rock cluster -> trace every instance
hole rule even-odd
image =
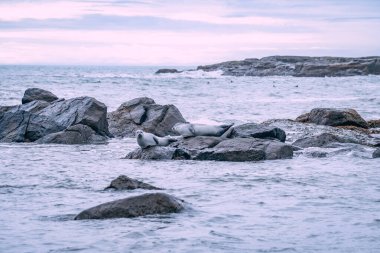
[[[270,56],[259,59],[253,58],[237,61],[230,61],[211,65],[199,66],[196,70],[211,71],[222,70],[224,75],[235,76],[284,76],[307,77],[343,76],[366,75],[372,74],[375,75],[380,75],[380,57],[366,57],[356,58],[334,57],[317,57],[295,56]]]
[[[66,100],[62,99],[56,99],[57,97],[49,92],[39,89],[29,89],[25,91],[22,105],[0,107],[0,142],[26,142],[51,143],[80,144],[84,144],[98,142],[104,142],[107,138],[111,136],[108,130],[107,113],[107,107],[102,103],[91,97],[80,97]]]

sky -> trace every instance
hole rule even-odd
[[[230,60],[238,60],[248,58],[259,58],[272,55],[345,56],[354,57],[380,55],[380,1],[375,0],[187,0],[50,0],[0,0],[0,64],[48,64],[81,65],[166,65],[179,66],[207,64]]]

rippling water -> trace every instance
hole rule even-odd
[[[367,148],[360,153],[347,152],[326,158],[314,158],[299,154],[289,160],[237,163],[223,162],[173,161],[137,161],[120,159],[137,146],[133,139],[112,140],[106,145],[71,145],[0,144],[0,252],[177,252],[380,252],[380,161],[369,158],[373,149]],[[218,73],[187,72],[176,75],[154,75],[155,68],[107,67],[74,67],[0,66],[0,105],[19,104],[25,88],[37,87],[49,90],[61,97],[68,98],[85,95],[92,96],[105,103],[111,112],[127,100],[142,96],[152,97],[159,104],[175,104],[189,121],[212,123],[217,122],[258,122],[273,118],[293,118],[315,107],[354,107],[366,119],[380,119],[380,76],[331,78],[256,77],[223,77]],[[147,192],[143,190],[118,192],[102,190],[120,173],[163,188],[168,193],[185,200],[188,206],[185,212],[177,214],[124,219],[74,221],[73,217],[82,210],[101,203]]]

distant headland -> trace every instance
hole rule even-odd
[[[198,66],[196,70],[211,71],[223,70],[223,75],[232,76],[284,76],[307,77],[328,77],[366,75],[380,75],[380,56],[374,56],[354,58],[348,57],[319,57],[297,56],[270,56],[259,59],[257,58],[250,58],[238,61],[230,61],[208,65]],[[156,74],[167,73],[176,73],[181,72],[174,69],[161,69],[156,72]]]

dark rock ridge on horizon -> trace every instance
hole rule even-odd
[[[212,71],[223,70],[223,75],[232,76],[284,76],[307,77],[331,77],[340,76],[371,75],[380,75],[380,56],[360,57],[361,58],[340,57],[319,57],[297,56],[270,56],[259,59],[255,58],[250,58],[238,61],[229,61],[210,65],[198,66],[197,70]]]

